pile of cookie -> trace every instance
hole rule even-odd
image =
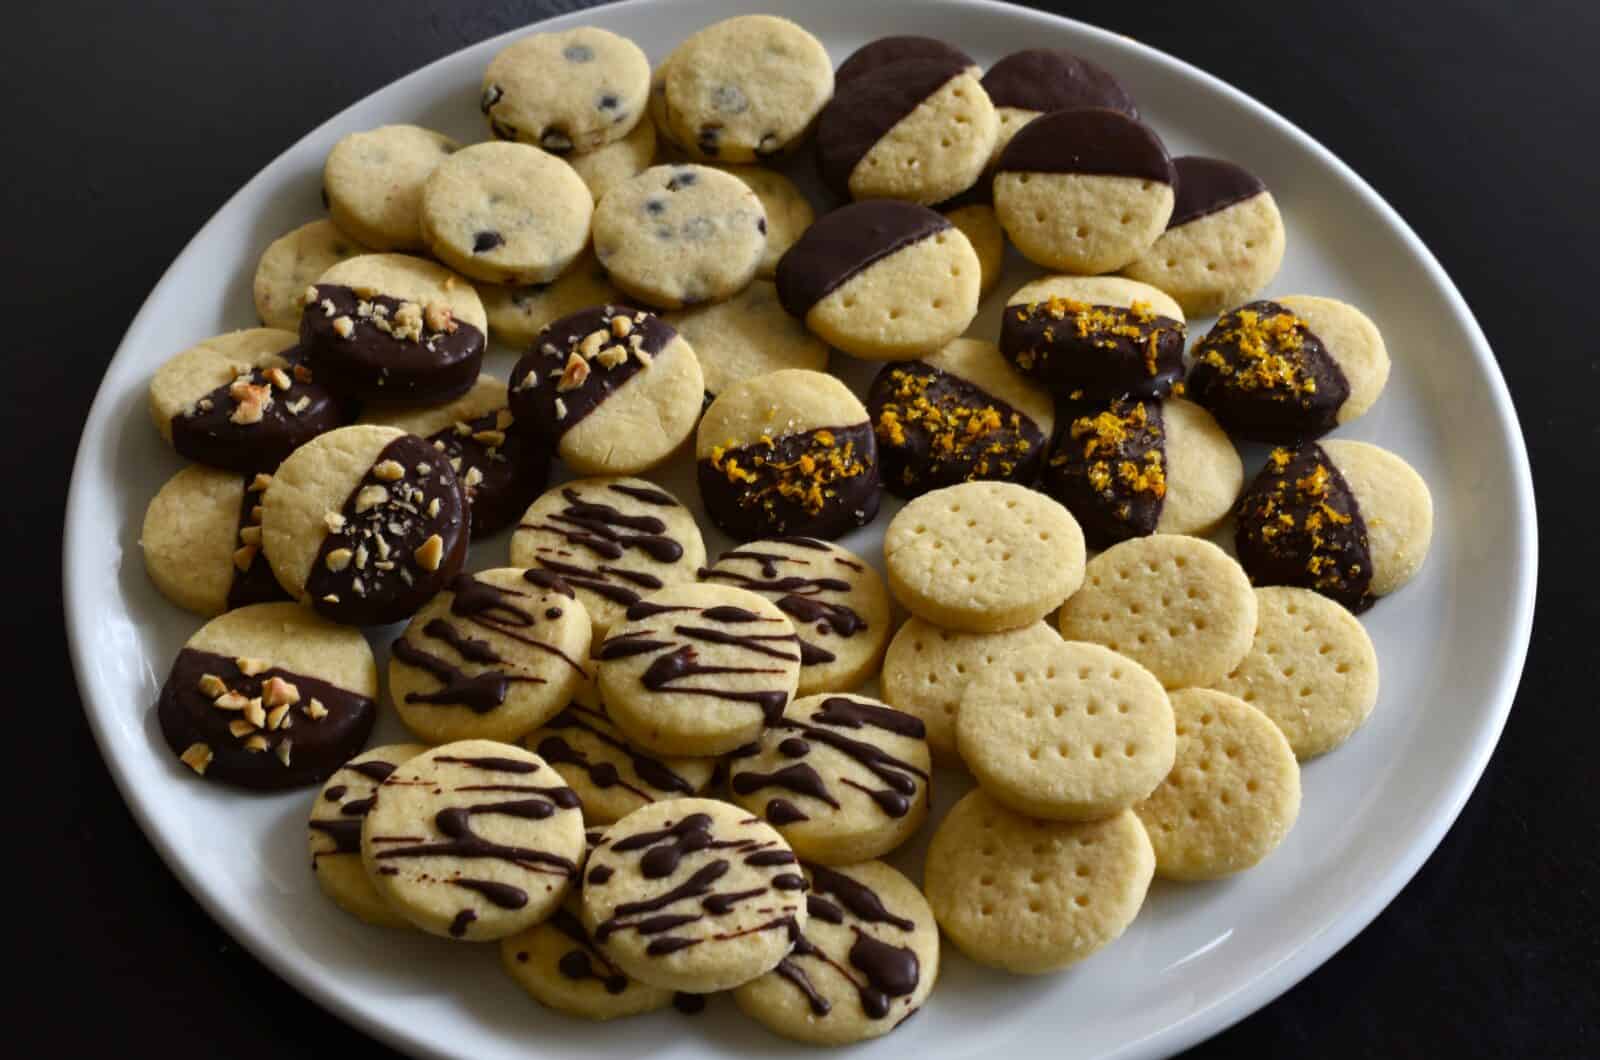
[[[1286,237],[1272,194],[1237,164],[1169,154],[1112,74],[1062,50],[1019,51],[984,71],[954,45],[917,36],[874,40],[835,69],[819,41],[786,19],[746,15],[698,31],[653,70],[636,44],[596,27],[532,34],[503,49],[486,70],[480,103],[494,140],[466,146],[418,126],[388,126],[341,139],[322,173],[328,214],[269,245],[254,278],[261,326],[204,340],[168,360],[151,381],[150,408],[161,436],[188,461],[148,505],[141,541],[152,581],[174,603],[209,619],[178,653],[155,710],[163,736],[180,762],[208,780],[269,792],[323,783],[309,810],[310,864],[327,895],[364,921],[498,944],[505,971],[541,1003],[589,1019],[613,1019],[729,990],[742,1010],[783,1036],[834,1045],[886,1034],[921,1006],[938,978],[941,932],[974,961],[1023,974],[1066,968],[1119,937],[1140,910],[1153,877],[1214,880],[1259,864],[1288,834],[1300,805],[1299,762],[1338,747],[1377,702],[1377,655],[1355,613],[1410,580],[1432,536],[1428,489],[1401,458],[1363,442],[1317,440],[1375,404],[1390,366],[1378,329],[1353,306],[1310,295],[1252,301],[1276,274]],[[977,785],[935,824],[920,887],[884,860],[927,822],[935,765],[967,771]],[[1048,272],[1006,298],[997,342],[966,336],[1010,245]],[[650,475],[689,447],[704,516],[736,545],[712,560],[692,507]],[[835,539],[873,522],[892,493],[880,573]],[[883,364],[862,398],[826,369],[832,350]],[[821,214],[779,167],[812,166],[840,205]],[[468,570],[468,547],[510,528],[508,565]],[[367,749],[384,699],[416,741]],[[506,380],[481,371],[490,339],[521,354]],[[1234,439],[1275,443],[1251,484]],[[365,630],[397,623],[383,681]],[[1186,317],[1222,314],[1190,350]],[[1204,538],[1232,519],[1236,557]]]

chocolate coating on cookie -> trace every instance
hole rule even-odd
[[[233,573],[226,598],[226,608],[231,610],[253,604],[292,600],[277,580],[260,546],[261,497],[269,478],[260,473],[247,477],[241,499]]]
[[[377,717],[374,701],[310,676],[185,647],[175,661],[157,702],[157,717],[164,737],[174,753],[183,756],[198,744],[208,750],[203,776],[245,788],[270,791],[299,787],[326,779],[365,744]]]
[[[300,327],[301,340],[317,378],[337,393],[350,398],[421,404],[441,403],[464,394],[478,379],[486,338],[478,328],[454,317],[448,307],[438,304],[423,305],[376,292],[366,297],[349,286],[323,283],[309,289]]]
[[[426,439],[456,471],[468,499],[473,540],[488,536],[516,522],[524,510],[543,491],[548,480],[551,457],[549,445],[531,434],[516,431],[511,414],[503,408],[433,433]]]
[[[973,59],[960,49],[940,39],[919,35],[893,35],[876,39],[858,48],[838,68],[834,75],[836,99],[839,90],[850,80],[890,64],[910,60],[946,59],[958,61],[964,69],[976,71],[977,67]]]
[[[880,476],[887,490],[908,499],[933,489],[977,479],[1009,480],[1027,484],[1036,479],[1046,443],[1043,432],[1032,418],[968,380],[924,362],[910,362],[883,367],[870,387],[866,402],[879,446]]]
[[[780,302],[791,315],[802,319],[818,302],[867,267],[901,249],[952,227],[950,220],[929,208],[893,200],[872,200],[849,205],[829,213],[814,223],[779,261],[776,280]]]
[[[557,320],[545,328],[511,372],[510,405],[519,428],[552,444],[602,404],[610,395],[639,372],[676,337],[677,332],[656,315],[624,305],[605,305],[582,310]]]
[[[1125,87],[1107,70],[1066,50],[1039,48],[1015,52],[998,61],[982,78],[982,85],[996,107],[1008,107],[1045,113],[1068,109],[1103,108],[1116,111],[1132,119],[1139,118],[1137,106]]]
[[[877,67],[854,77],[848,84],[840,85],[818,119],[817,136],[818,168],[823,181],[838,195],[849,198],[849,179],[855,167],[883,136],[953,78],[969,72],[970,60],[956,54],[923,58],[911,58]]]
[[[1119,176],[1172,185],[1177,182],[1172,163],[1160,139],[1145,125],[1116,111],[1105,109],[1062,110],[1039,117],[1023,127],[1002,152],[998,164],[998,172],[1025,172]]]
[[[1371,589],[1374,566],[1369,544],[1367,525],[1355,496],[1335,464],[1318,444],[1306,443],[1293,450],[1274,448],[1264,467],[1239,500],[1234,541],[1241,564],[1254,584],[1293,586],[1315,590],[1359,614],[1375,602]]]
[[[1128,538],[1151,534],[1156,530],[1166,498],[1166,435],[1161,402],[1153,399],[1117,399],[1107,403],[1066,402],[1059,408],[1056,435],[1041,477],[1040,488],[1071,511],[1080,524],[1088,547],[1101,550]]]
[[[203,464],[244,472],[270,471],[303,442],[347,422],[346,411],[330,388],[308,366],[305,346],[294,346],[279,353],[282,364],[253,368],[206,395],[170,419],[172,444],[179,454]]]
[[[1224,314],[1196,347],[1187,383],[1189,397],[1209,410],[1229,432],[1259,441],[1288,442],[1319,436],[1336,427],[1339,410],[1351,393],[1349,383],[1335,358],[1303,320],[1286,307],[1273,301],[1256,301]]]
[[[1171,160],[1177,176],[1175,204],[1168,228],[1174,228],[1245,201],[1266,191],[1266,186],[1258,177],[1238,165],[1224,160],[1199,156],[1181,156]]]
[[[881,500],[876,439],[869,422],[854,425],[808,430],[741,446],[716,448],[710,458],[698,461],[697,474],[701,496],[712,522],[738,540],[793,535],[832,539],[873,520]]]
[[[1007,305],[1002,316],[1000,349],[1019,371],[1060,396],[1073,399],[1164,396],[1182,376],[1186,324],[1157,312],[1146,303],[1136,301],[1129,307],[1091,304],[1067,297],[1052,297],[1040,302]]]

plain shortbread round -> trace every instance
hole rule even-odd
[[[1379,597],[1393,592],[1414,578],[1426,558],[1431,542],[1433,526],[1432,496],[1425,481],[1405,460],[1388,450],[1364,442],[1340,439],[1321,441],[1320,446],[1334,464],[1353,494],[1364,518],[1373,565],[1371,591]]]
[[[976,255],[980,266],[979,299],[987,297],[998,281],[1004,266],[1005,234],[992,205],[977,202],[942,211],[952,224],[966,236]]]
[[[499,941],[501,963],[507,974],[536,1001],[565,1014],[589,1020],[602,1021],[638,1015],[664,1008],[673,1002],[674,991],[646,985],[622,973],[594,942],[581,920],[581,899],[573,894],[550,919]]]
[[[1166,492],[1156,526],[1157,533],[1202,535],[1216,528],[1228,516],[1243,487],[1243,463],[1230,438],[1206,409],[1184,398],[1170,397],[1163,402],[1162,411],[1166,434],[1165,458]]]
[[[349,237],[372,250],[416,250],[423,246],[420,218],[421,191],[430,174],[459,146],[453,139],[425,128],[405,124],[386,126],[345,136],[333,147],[323,167],[322,186],[333,223]]]
[[[594,150],[565,156],[565,160],[585,183],[594,202],[598,203],[608,191],[641,173],[655,161],[658,141],[654,123],[648,120],[641,120],[628,135]]]
[[[340,285],[355,289],[370,288],[378,293],[424,306],[438,301],[449,307],[454,318],[472,325],[487,334],[487,319],[482,302],[472,284],[446,267],[422,258],[400,254],[366,254],[347,259],[331,267],[317,280],[317,284]]]
[[[1081,529],[1066,508],[1043,495],[1010,482],[969,482],[930,492],[905,505],[889,524],[883,545],[889,584],[894,596],[915,615],[943,628],[967,632],[993,632],[1026,625],[1044,616],[1079,589],[1084,575],[1085,546]]]
[[[1247,301],[1271,282],[1281,265],[1286,243],[1285,227],[1272,194],[1264,189],[1249,198],[1166,230],[1145,252],[1122,269],[1130,277],[1160,288],[1175,298],[1189,315],[1199,317],[1213,316],[1230,307]]]
[[[714,397],[736,382],[783,369],[798,369],[825,372],[830,352],[826,343],[808,331],[781,307],[773,283],[758,278],[727,300],[674,312],[664,317],[693,347],[702,371],[706,393]]]
[[[1173,709],[1159,681],[1139,664],[1104,647],[1079,641],[1064,641],[1010,652],[972,679],[963,695],[956,722],[960,756],[986,792],[997,801],[1026,816],[1056,820],[1098,820],[1132,806],[1155,789],[1172,767],[1175,744]]]
[[[979,789],[968,794],[949,811],[932,838],[924,869],[924,891],[943,931],[965,955],[978,963],[1023,975],[1056,971],[1084,959],[1119,937],[1141,908],[1154,872],[1155,859],[1150,838],[1132,810],[1095,822],[1040,822],[1008,811]]]
[[[266,326],[294,332],[298,331],[305,289],[316,281],[325,271],[346,258],[366,253],[365,248],[344,233],[330,220],[322,219],[301,226],[270,243],[259,260],[253,282],[253,297],[258,315]]]
[[[312,871],[324,893],[338,906],[367,923],[383,927],[408,927],[411,923],[390,909],[374,888],[360,857],[360,826],[381,780],[403,763],[428,749],[423,744],[395,744],[370,749],[349,760],[328,779],[313,801],[309,814],[308,832]]]
[[[498,51],[485,72],[480,104],[494,135],[501,140],[518,141],[558,154],[592,151],[627,135],[644,117],[650,77],[650,64],[638,46],[628,39],[598,27],[586,26],[563,31],[530,34]]]
[[[1305,295],[1290,295],[1273,300],[1298,316],[1322,343],[1339,368],[1349,386],[1349,393],[1335,415],[1339,424],[1347,423],[1366,413],[1381,395],[1390,374],[1391,362],[1381,334],[1371,320],[1354,306],[1329,298]]]
[[[568,893],[585,856],[583,819],[576,796],[538,756],[514,745],[482,740],[466,740],[435,747],[407,761],[379,786],[375,803],[362,822],[362,859],[379,896],[388,906],[422,930],[442,937],[476,941],[504,938],[550,917]]]
[[[757,267],[756,276],[767,281],[775,276],[778,261],[815,219],[815,212],[809,200],[796,184],[781,172],[758,165],[726,165],[716,167],[738,178],[754,192],[761,203],[766,219],[766,248]]]
[[[239,569],[236,565],[240,551],[251,544],[241,539],[241,512],[250,477],[229,471],[190,464],[168,480],[148,504],[139,538],[146,570],[155,586],[171,603],[207,618],[226,611]],[[246,560],[248,566],[263,561],[253,549]],[[258,549],[260,528],[251,535]]]
[[[624,298],[595,258],[591,248],[585,248],[559,277],[547,284],[524,287],[511,287],[495,284],[482,284],[478,290],[486,315],[490,336],[499,342],[515,348],[527,347],[550,323],[591,306],[622,303]]]
[[[1265,714],[1234,696],[1208,689],[1192,688],[1172,694],[1178,736],[1176,763],[1167,779],[1136,810],[1147,829],[1155,851],[1157,875],[1174,880],[1208,880],[1228,876],[1258,864],[1279,845],[1291,829],[1299,810],[1301,798],[1300,770],[1286,737]]]

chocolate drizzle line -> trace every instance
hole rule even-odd
[[[550,925],[573,942],[577,947],[568,951],[558,960],[558,972],[570,980],[595,979],[610,995],[618,995],[625,991],[630,981],[605,955],[594,943],[578,918],[566,909],[558,909],[549,920]]]
[[[948,219],[931,209],[896,200],[880,199],[855,203],[833,211],[816,221],[780,259],[775,278],[780,302],[788,313],[803,320],[812,307],[844,283],[874,263],[910,245],[932,237],[952,226]]]
[[[674,771],[665,763],[622,740],[604,713],[573,702],[544,725],[544,732],[579,731],[625,758],[642,787],[625,779],[615,763],[608,761],[597,761],[559,735],[546,735],[538,742],[537,753],[553,765],[569,765],[583,770],[597,789],[620,787],[648,803],[673,794],[692,795],[696,789],[689,781]]]
[[[830,966],[855,987],[863,1010],[871,1019],[883,1019],[890,1013],[893,998],[912,995],[920,981],[920,963],[913,949],[887,943],[851,924],[855,939],[846,958],[849,969],[802,934],[791,953],[774,971],[802,992],[815,1016],[827,1016],[833,1005],[822,995],[799,962],[808,957]],[[858,922],[886,924],[908,933],[915,929],[914,922],[890,913],[875,890],[847,875],[815,865],[808,865],[812,891],[807,898],[810,917],[830,924],[844,925],[846,909]],[[838,898],[842,906],[824,898],[825,894]]]
[[[1242,167],[1224,160],[1197,156],[1182,156],[1172,159],[1178,179],[1174,209],[1168,224],[1169,230],[1246,201],[1265,191],[1266,187],[1260,179]]]
[[[809,568],[813,566],[811,560],[756,548],[741,548],[724,553],[713,568],[700,568],[697,576],[704,581],[723,581],[767,597],[792,618],[798,635],[808,626],[821,636],[852,637],[868,628],[865,619],[846,603],[820,599],[823,593],[849,594],[854,588],[849,580],[827,576],[780,575],[780,568],[786,565]],[[821,665],[835,661],[835,654],[799,635],[802,666]],[[777,542],[826,553],[834,547],[826,543],[804,538],[785,538]],[[759,565],[759,578],[728,568],[728,564],[738,560]]]
[[[359,855],[362,821],[375,803],[375,787],[394,772],[396,765],[380,760],[375,759],[364,762],[346,764],[343,769],[356,773],[372,783],[364,787],[366,794],[357,799],[343,800],[349,789],[347,785],[336,785],[328,788],[324,795],[326,801],[339,804],[339,818],[312,818],[308,823],[311,830],[328,836],[334,843],[334,849],[314,853],[312,861],[313,871],[322,857],[332,855]]]
[[[1160,400],[1118,400],[1105,404],[1081,402],[1063,403],[1058,410],[1057,430],[1050,457],[1041,476],[1040,489],[1072,511],[1082,527],[1088,546],[1100,550],[1121,541],[1156,531],[1167,490],[1166,430]]]
[[[1177,179],[1167,152],[1159,138],[1149,128],[1119,112],[1107,109],[1076,109],[1045,114],[1023,126],[1000,155],[997,173],[1022,172],[1130,177],[1173,186]]]
[[[840,86],[818,117],[816,138],[818,169],[825,184],[841,198],[850,198],[849,180],[854,170],[871,149],[901,121],[953,79],[969,72],[970,60],[958,55],[938,55],[901,60],[860,74]]]
[[[1337,414],[1349,396],[1349,384],[1336,360],[1316,334],[1288,308],[1276,302],[1261,299],[1224,314],[1196,346],[1187,384],[1190,398],[1208,409],[1230,433],[1261,442],[1289,443],[1322,435],[1337,425]]]
[[[676,338],[676,331],[654,314],[627,305],[611,304],[585,309],[552,322],[535,339],[531,348],[512,369],[509,397],[517,429],[530,432],[554,446],[560,438],[642,370]],[[569,365],[574,358],[583,364],[581,378],[573,375]],[[627,331],[618,336],[614,320],[626,320]],[[584,342],[599,333],[604,340],[585,348]]]
[[[536,561],[574,586],[626,607],[642,599],[640,591],[652,592],[665,587],[661,577],[615,565],[633,550],[659,563],[675,563],[683,557],[683,545],[667,534],[667,523],[653,514],[628,514],[616,506],[590,499],[569,485],[561,493],[565,506],[535,521],[521,523],[519,528],[562,536],[571,549],[559,549],[540,544]],[[649,506],[680,507],[667,493],[612,483],[605,488]],[[579,561],[587,556],[596,559],[592,567]]]
[[[273,470],[295,449],[316,436],[349,421],[335,394],[305,368],[306,354],[301,345],[286,348],[261,367],[253,369],[200,397],[191,408],[174,416],[170,422],[172,445],[180,455],[207,465],[248,473]],[[240,423],[235,417],[245,418],[240,401],[233,396],[235,386],[247,386],[268,398],[257,421]],[[283,369],[290,384],[286,389],[276,386],[266,374],[275,367]]]

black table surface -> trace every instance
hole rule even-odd
[[[1593,672],[1596,581],[1591,526],[1600,354],[1595,338],[1596,135],[1600,128],[1600,5],[1591,0],[1353,0],[1315,5],[1255,0],[1219,4],[1082,0],[1037,4],[1140,39],[1222,77],[1286,116],[1347,161],[1399,210],[1443,262],[1486,329],[1516,401],[1537,477],[1543,565],[1534,638],[1515,711],[1482,781],[1443,844],[1389,908],[1332,960],[1276,1001],[1194,1051],[1194,1056],[1600,1056],[1600,834],[1594,789],[1600,729]],[[183,890],[132,822],[89,735],[68,663],[59,592],[60,529],[76,437],[102,371],[144,297],[195,230],[249,177],[325,117],[435,57],[581,3],[534,0],[288,0],[246,2],[26,0],[9,8],[0,49],[0,81],[12,120],[4,185],[6,322],[15,324],[0,401],[8,431],[4,554],[15,596],[0,612],[12,689],[4,715],[28,730],[7,757],[17,835],[7,854],[21,932],[12,927],[13,1002],[63,1003],[64,1014],[9,1019],[6,1032],[70,1057],[128,1044],[177,1055],[385,1054],[385,1050],[302,997],[234,943]]]

